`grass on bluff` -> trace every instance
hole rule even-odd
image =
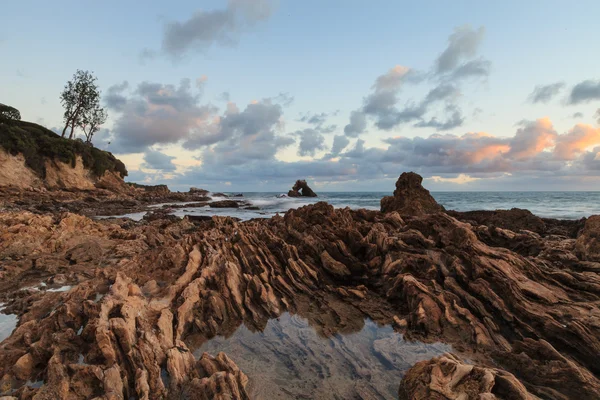
[[[39,125],[30,122],[20,121],[15,121],[7,123],[0,123],[0,146],[13,155],[22,153],[25,159],[26,165],[42,178],[46,178],[46,171],[45,164],[47,160],[61,161],[75,167],[77,155],[81,155],[85,169],[90,169],[95,177],[100,177],[107,171],[117,171],[123,179],[128,174],[125,165],[110,153],[96,148],[79,140],[71,140],[63,138],[51,131]]]

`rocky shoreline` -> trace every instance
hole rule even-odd
[[[0,301],[4,306],[3,313],[18,315],[18,327],[0,345],[0,395],[24,399],[175,399],[250,398],[247,375],[236,364],[236,359],[222,352],[194,357],[194,349],[214,336],[229,336],[241,325],[261,332],[269,320],[287,313],[305,318],[323,337],[360,331],[366,318],[382,325],[391,325],[408,340],[451,345],[454,352],[414,364],[396,383],[400,399],[585,399],[600,398],[600,370],[597,362],[600,346],[600,215],[576,221],[544,220],[524,210],[458,212],[443,210],[421,185],[420,176],[410,173],[400,176],[393,196],[382,199],[382,211],[335,209],[323,201],[268,219],[241,222],[229,217],[181,218],[158,212],[139,222],[123,218],[99,220],[88,217],[149,209],[152,204],[181,201],[209,204],[208,194],[198,189],[179,195],[159,187],[100,188],[92,191],[1,190],[0,195]],[[382,398],[368,386],[354,386],[348,396],[359,398]],[[369,376],[357,367],[356,376]],[[243,198],[224,200],[243,204]]]

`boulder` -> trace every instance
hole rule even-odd
[[[439,205],[426,189],[422,185],[423,178],[419,175],[413,172],[403,172],[396,183],[396,189],[392,196],[386,196],[381,201],[381,211],[385,213],[396,211],[402,215],[419,215],[430,214],[444,211],[443,206]]]
[[[499,369],[482,367],[466,364],[453,354],[448,354],[415,364],[404,377],[399,388],[399,399],[403,400],[424,399],[449,400],[462,399],[499,399],[530,400],[538,398],[529,393],[522,383],[512,374]]]
[[[576,241],[575,250],[577,257],[582,260],[587,261],[600,262],[600,215],[593,215],[587,219],[584,227]]]
[[[317,194],[310,188],[305,180],[297,180],[292,189],[288,193],[288,197],[317,197]]]
[[[204,189],[193,187],[192,186],[189,190],[189,193],[192,194],[205,196],[206,195],[210,192],[209,191]]]
[[[212,208],[239,208],[239,202],[234,200],[219,200],[221,201],[216,201],[208,204]]]

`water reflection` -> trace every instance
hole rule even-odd
[[[10,336],[18,323],[18,319],[17,315],[11,314],[3,314],[2,309],[4,308],[4,304],[0,303],[0,343],[5,339]]]
[[[252,398],[286,399],[301,398],[341,399],[356,398],[397,399],[397,389],[404,372],[417,362],[450,351],[451,347],[442,343],[428,344],[417,342],[408,342],[390,326],[379,326],[369,319],[365,319],[363,328],[359,332],[324,337],[311,327],[306,319],[285,312],[279,318],[269,320],[263,332],[252,332],[242,324],[229,338],[217,337],[206,342],[193,353],[198,359],[204,351],[214,355],[223,350],[249,377],[248,390]]]

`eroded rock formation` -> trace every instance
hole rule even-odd
[[[544,232],[477,223],[477,216],[445,213],[432,200],[416,174],[403,174],[387,212],[339,209],[322,202],[287,212],[284,216],[241,222],[225,217],[175,219],[163,213],[139,222],[126,219],[94,220],[68,212],[38,213],[13,209],[0,213],[0,301],[6,305],[4,312],[19,315],[18,327],[0,346],[0,393],[23,399],[106,399],[249,398],[246,375],[236,366],[236,360],[223,353],[194,355],[195,348],[216,335],[230,336],[242,323],[250,330],[263,330],[268,320],[287,312],[304,317],[324,337],[361,330],[365,318],[395,327],[407,339],[429,343],[441,341],[453,346],[453,354],[416,364],[403,380],[399,394],[408,398],[514,398],[585,399],[600,398],[600,370],[597,360],[600,349],[600,283],[599,216],[575,223],[544,220]],[[356,385],[343,394],[349,397],[377,397],[372,387]],[[369,370],[348,352],[349,364]],[[378,347],[382,360],[390,356],[385,344]]]
[[[293,187],[288,193],[288,197],[317,197],[317,194],[310,188],[305,180],[297,180]]]
[[[403,379],[399,389],[399,400],[441,400],[474,399],[487,400],[500,399],[523,400],[534,400],[539,398],[530,394],[527,390],[511,373],[493,368],[486,368],[467,364],[451,353],[425,361],[420,362],[410,369]]]
[[[419,215],[439,212],[445,209],[436,202],[427,189],[423,188],[422,183],[422,177],[414,172],[403,172],[396,183],[396,188],[392,196],[387,196],[381,199],[381,212],[388,212],[396,211],[403,215]]]

